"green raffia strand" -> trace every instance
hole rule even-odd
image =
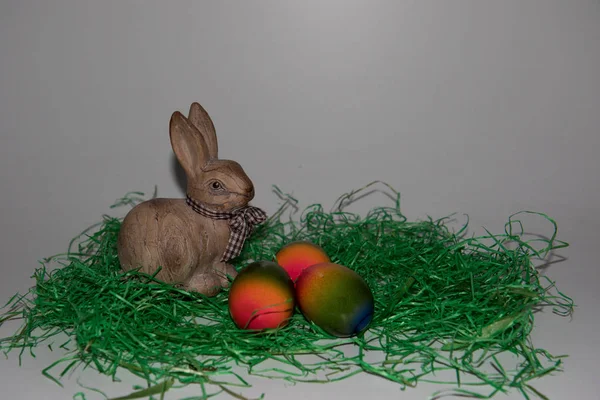
[[[272,260],[278,248],[293,240],[309,240],[323,247],[333,261],[356,270],[371,286],[376,301],[374,319],[365,335],[343,339],[330,337],[296,312],[287,327],[258,334],[237,329],[228,315],[227,289],[212,299],[187,292],[135,271],[125,273],[119,268],[115,244],[122,220],[108,216],[98,225],[73,240],[68,253],[45,260],[34,273],[36,284],[25,296],[15,295],[6,305],[0,324],[13,319],[24,319],[22,327],[11,337],[0,339],[3,352],[20,349],[21,355],[62,332],[69,340],[60,346],[71,353],[44,370],[43,374],[59,383],[63,376],[81,365],[115,378],[121,367],[146,380],[148,386],[121,398],[125,399],[161,395],[172,386],[198,384],[201,400],[223,392],[241,400],[243,389],[250,386],[234,367],[243,366],[250,375],[282,379],[292,382],[331,382],[364,372],[397,382],[402,390],[423,381],[450,384],[456,389],[436,392],[433,399],[450,394],[476,398],[490,398],[500,392],[515,391],[544,398],[530,383],[535,378],[561,370],[563,358],[533,346],[530,339],[535,311],[548,306],[558,315],[570,315],[574,307],[572,300],[554,288],[554,283],[539,274],[532,260],[543,259],[551,251],[568,245],[556,240],[556,222],[542,214],[531,213],[549,220],[555,229],[551,239],[525,241],[518,213],[509,218],[504,234],[466,237],[467,225],[453,233],[447,226],[448,218],[409,222],[400,211],[400,195],[383,182],[374,182],[339,199],[330,213],[317,204],[304,209],[298,221],[291,218],[298,201],[274,188],[282,203],[278,211],[253,233],[235,264],[238,270],[253,260]],[[396,199],[394,206],[374,208],[364,217],[344,211],[346,206],[379,188],[382,184],[384,192]],[[143,193],[130,192],[113,206],[131,206],[143,200]],[[440,382],[434,375],[443,370],[454,371],[455,381]],[[53,260],[61,266],[51,271],[46,266]],[[280,366],[260,368],[266,360]],[[381,354],[381,358],[371,360],[368,354]],[[483,394],[468,387],[489,389]],[[351,346],[352,356],[345,353],[346,344]],[[506,353],[512,362],[501,361]]]

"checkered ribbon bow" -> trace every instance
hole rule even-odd
[[[221,261],[225,262],[239,255],[243,247],[245,240],[251,233],[255,225],[259,224],[264,221],[267,217],[266,213],[262,210],[256,207],[248,206],[229,212],[216,212],[195,201],[191,197],[187,196],[186,202],[194,211],[208,218],[222,220],[227,220],[231,231],[228,244],[222,257]]]

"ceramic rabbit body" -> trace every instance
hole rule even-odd
[[[168,283],[182,284],[185,289],[212,296],[228,285],[229,279],[237,275],[235,268],[222,259],[230,239],[231,230],[228,219],[218,219],[200,213],[189,205],[190,200],[213,213],[228,215],[247,206],[254,196],[253,184],[240,165],[236,161],[218,159],[218,148],[215,128],[207,112],[197,103],[192,103],[188,118],[177,111],[172,114],[169,128],[172,148],[187,177],[187,194],[189,199],[169,199],[157,198],[138,204],[127,214],[122,223],[118,238],[118,258],[124,270],[139,268],[143,272],[151,274],[160,266],[157,278]]]

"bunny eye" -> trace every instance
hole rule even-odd
[[[221,190],[223,189],[223,185],[218,181],[213,181],[210,185],[212,189],[217,190]]]

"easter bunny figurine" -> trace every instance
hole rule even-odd
[[[118,237],[118,257],[124,271],[139,268],[143,272],[151,274],[161,267],[156,277],[164,282],[182,285],[186,290],[198,292],[208,296],[214,296],[229,283],[228,275],[233,280],[237,275],[236,269],[227,261],[237,256],[242,249],[245,239],[253,231],[253,226],[262,222],[267,218],[263,210],[247,205],[255,197],[253,184],[240,165],[234,161],[218,159],[217,139],[214,126],[207,112],[197,103],[192,103],[187,118],[178,111],[174,112],[170,120],[170,139],[173,150],[187,177],[187,199],[155,198],[136,205],[124,218]]]

